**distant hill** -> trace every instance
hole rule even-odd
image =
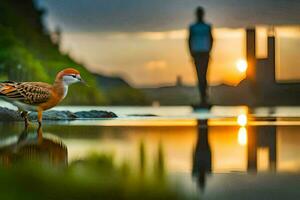
[[[133,88],[125,81],[122,78],[118,77],[112,77],[101,75],[95,74],[96,79],[97,83],[107,97],[113,105],[148,105],[150,104],[144,93],[140,90]]]
[[[159,102],[161,106],[162,105],[189,105],[196,104],[200,101],[199,98],[199,94],[197,88],[193,86],[177,85],[172,86],[157,87],[149,88],[145,88],[141,89],[145,94],[149,101],[154,102]]]
[[[275,83],[273,84],[266,81],[262,83],[258,82],[261,87],[252,88],[249,80],[245,79],[236,86],[232,86],[224,84],[213,86],[208,87],[209,99],[214,105],[228,106],[245,105],[268,106],[292,106],[299,105],[300,93],[300,83]],[[200,99],[197,87],[195,86],[174,85],[174,86],[151,88],[143,88],[142,90],[145,94],[149,101],[154,102],[158,102],[162,105],[190,105],[197,104],[200,100]]]
[[[59,39],[57,43],[52,42],[50,35],[45,30],[42,23],[42,18],[46,12],[45,10],[38,10],[35,5],[33,0],[0,0],[0,81],[9,79],[19,81],[43,81],[52,83],[57,72],[67,67],[73,67],[77,69],[81,72],[82,76],[88,83],[92,87],[86,87],[78,84],[71,87],[68,96],[63,103],[75,105],[77,104],[84,105],[102,105],[113,104],[117,102],[122,103],[123,97],[121,93],[117,96],[115,94],[114,98],[120,98],[119,101],[108,96],[106,91],[98,87],[98,82],[95,76],[85,69],[81,63],[77,63],[68,55],[63,55],[59,50]],[[123,82],[124,87],[126,86],[127,92],[132,92],[132,94],[128,94],[122,91],[124,95],[135,97],[134,102],[137,99],[143,99],[143,95],[133,89],[129,89],[130,87],[127,83]],[[109,82],[109,77],[107,77],[105,82]]]
[[[144,88],[142,89],[149,101],[154,102],[158,102],[162,105],[194,105],[200,103],[200,97],[197,86],[177,85],[172,86],[152,88]],[[251,95],[247,92],[249,88],[247,84],[241,84],[241,90],[236,89],[236,87],[223,84],[215,86],[210,86],[208,89],[209,97],[211,102],[216,105],[243,105],[246,98],[247,99],[251,99]],[[241,93],[241,91],[246,91]]]
[[[118,77],[106,76],[98,74],[94,74],[96,78],[98,84],[99,84],[101,88],[107,90],[112,89],[116,87],[130,87],[130,85],[125,81],[122,78]]]

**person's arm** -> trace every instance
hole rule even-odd
[[[210,43],[211,47],[210,45],[210,51],[211,51],[214,41],[212,34],[212,28],[210,25]]]
[[[192,36],[191,27],[189,29],[188,44],[189,50],[192,55],[191,44],[192,40]]]

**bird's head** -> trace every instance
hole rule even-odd
[[[56,80],[58,80],[62,81],[64,85],[69,85],[75,83],[80,82],[84,84],[85,84],[85,81],[81,78],[80,73],[78,70],[72,68],[69,68],[65,69],[61,71],[57,74]]]

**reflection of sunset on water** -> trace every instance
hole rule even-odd
[[[197,129],[194,124],[189,126],[161,126],[153,127],[141,126],[137,127],[133,126],[127,127],[95,127],[93,131],[90,135],[94,135],[95,139],[91,138],[71,139],[66,138],[64,140],[68,147],[69,155],[69,160],[71,161],[79,157],[83,157],[92,151],[101,152],[111,152],[115,157],[118,163],[126,161],[136,166],[138,165],[138,150],[140,142],[143,141],[145,145],[146,159],[146,164],[150,170],[152,166],[152,158],[156,156],[158,146],[161,141],[165,157],[165,165],[168,171],[173,172],[190,172],[192,165],[192,154],[196,144],[197,136]],[[248,137],[252,138],[255,134],[259,136],[257,139],[258,145],[261,138],[272,136],[274,133],[263,132],[259,131],[262,127],[269,127],[268,125],[258,126],[254,129],[252,126],[248,131],[246,127],[233,126],[235,125],[227,125],[213,125],[208,127],[208,136],[212,157],[212,172],[247,171],[247,155]],[[297,156],[300,152],[300,148],[296,144],[297,140],[297,134],[287,133],[288,129],[280,126],[277,133],[277,166],[279,171],[294,171],[300,169],[300,161]],[[257,162],[257,170],[264,170],[270,165],[267,159],[269,153],[266,154],[265,147],[258,147]],[[208,124],[215,124],[212,119]],[[295,126],[292,131],[299,130]],[[285,137],[281,137],[284,133]]]
[[[243,146],[247,144],[247,129],[244,127],[240,127],[238,133],[238,143]]]

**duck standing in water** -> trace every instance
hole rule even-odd
[[[0,82],[0,97],[16,106],[21,113],[22,118],[24,118],[26,128],[28,125],[28,111],[38,112],[38,120],[39,126],[41,126],[42,120],[42,112],[56,106],[59,103],[66,97],[68,90],[68,86],[74,83],[80,82],[85,83],[81,77],[79,71],[70,67],[59,72],[56,77],[55,81],[52,85],[47,83],[41,82],[20,82],[8,81]]]

